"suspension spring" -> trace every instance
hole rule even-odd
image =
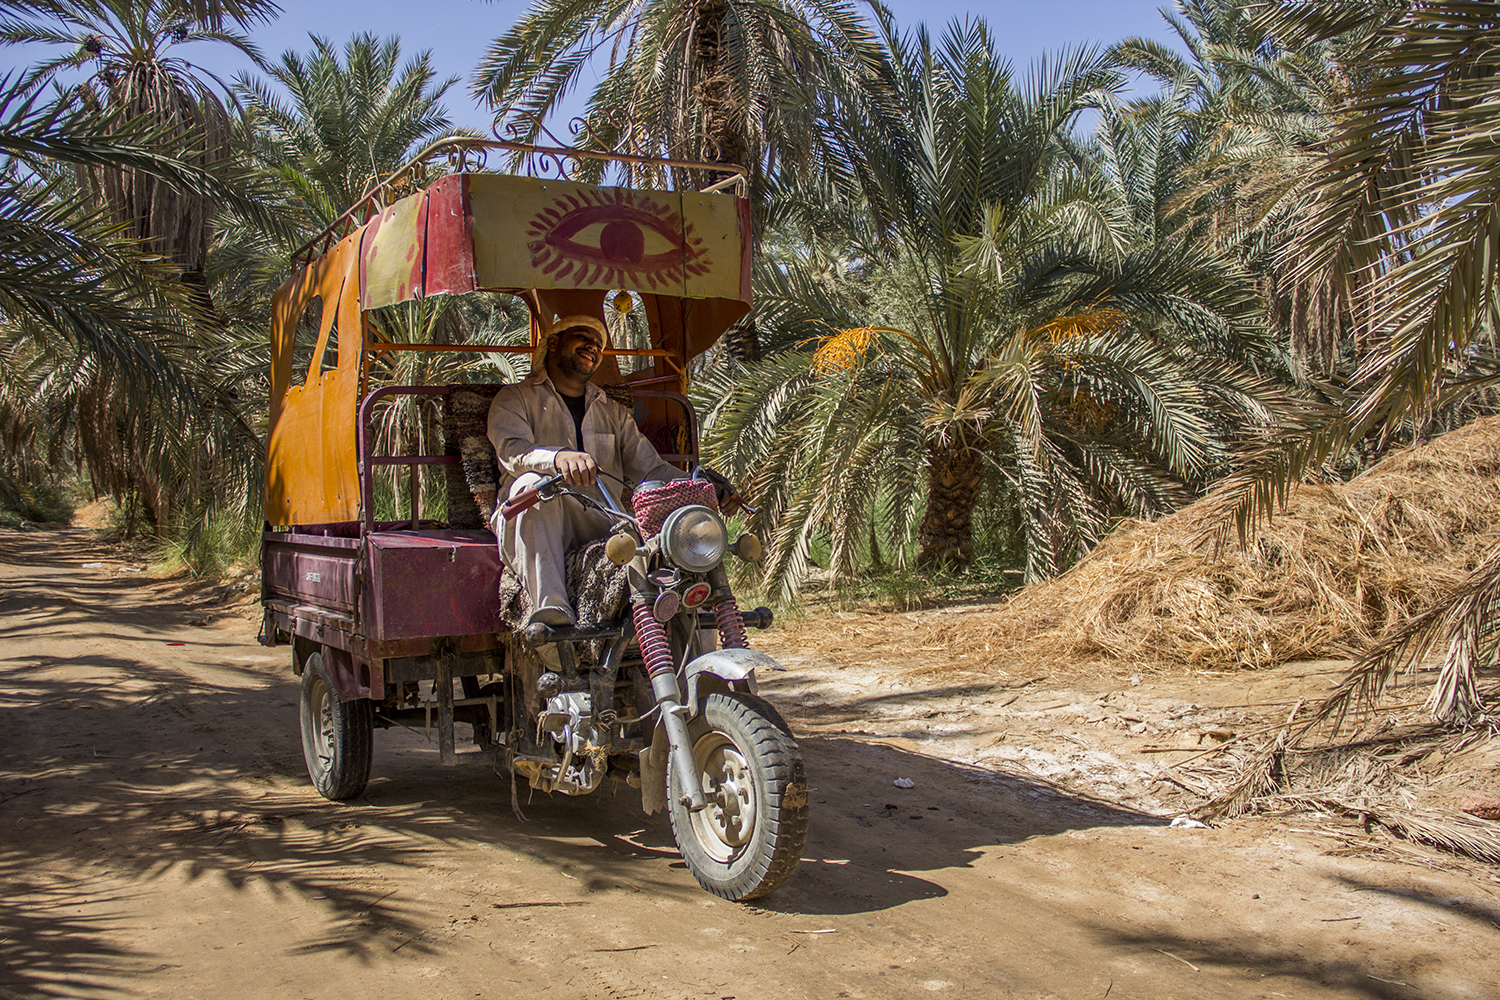
[[[638,601],[632,605],[632,613],[643,658],[649,677],[655,677],[662,673],[672,673],[674,669],[672,654],[662,623],[655,618],[650,604]]]
[[[713,612],[720,637],[720,648],[749,648],[748,638],[741,613],[736,600],[731,594],[720,599],[714,606]]]

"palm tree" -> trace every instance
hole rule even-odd
[[[34,86],[57,79],[64,71],[93,68],[77,89],[83,99],[114,121],[140,120],[149,124],[178,157],[204,167],[227,162],[230,148],[230,118],[223,99],[228,89],[224,81],[168,52],[177,45],[208,40],[230,45],[258,61],[258,52],[245,35],[223,29],[225,19],[243,26],[273,16],[279,9],[267,0],[228,0],[190,5],[179,0],[33,0],[0,31],[0,43],[50,43],[70,50],[32,68],[27,79]],[[175,187],[149,172],[125,169],[96,168],[88,172],[89,187],[127,228],[127,234],[146,243],[180,267],[185,281],[205,291],[204,268],[213,231],[214,201],[192,191]]]
[[[1299,218],[1300,192],[1315,169],[1316,151],[1326,138],[1326,117],[1338,100],[1339,74],[1330,60],[1327,43],[1288,44],[1256,19],[1254,8],[1231,0],[1177,0],[1174,12],[1162,11],[1188,56],[1150,39],[1130,38],[1110,47],[1114,64],[1147,74],[1162,86],[1161,95],[1106,116],[1112,128],[1133,128],[1141,106],[1173,106],[1178,131],[1156,130],[1172,163],[1158,164],[1157,175],[1174,188],[1168,199],[1176,226],[1192,226],[1196,236],[1237,257],[1256,277],[1274,331],[1284,339],[1288,376],[1304,384],[1311,377],[1328,378],[1360,345],[1351,345],[1350,289],[1346,277],[1325,273],[1293,279],[1277,255]]]
[[[4,472],[26,476],[36,473],[38,460],[52,466],[67,457],[87,468],[96,488],[126,498],[142,497],[147,518],[162,530],[183,498],[197,498],[209,504],[244,502],[244,483],[256,475],[259,444],[231,397],[231,389],[210,364],[212,332],[194,324],[193,298],[177,279],[178,270],[146,252],[73,184],[67,166],[131,170],[235,208],[269,226],[274,222],[256,203],[199,165],[180,161],[164,151],[159,130],[119,113],[101,118],[72,91],[45,102],[21,81],[0,80],[0,150],[7,167],[0,175],[0,311],[5,370],[0,395],[0,433],[25,448],[7,454]]]
[[[1174,11],[1161,12],[1188,52],[1188,57],[1154,39],[1128,38],[1110,47],[1107,58],[1112,65],[1151,76],[1161,89],[1155,96],[1125,102],[1106,95],[1101,109],[1102,119],[1095,136],[1109,162],[1105,173],[1120,204],[1130,205],[1134,223],[1164,236],[1192,221],[1193,210],[1204,208],[1191,194],[1194,177],[1218,148],[1230,140],[1241,114],[1263,109],[1254,83],[1264,38],[1245,30],[1251,19],[1243,5],[1224,0],[1177,0]]]
[[[1371,346],[1353,381],[1350,405],[1314,410],[1251,459],[1218,493],[1226,521],[1245,537],[1284,500],[1291,486],[1373,433],[1391,434],[1404,423],[1493,383],[1480,369],[1497,325],[1496,260],[1500,258],[1500,161],[1475,152],[1492,146],[1493,108],[1500,99],[1500,7],[1450,0],[1343,2],[1320,1],[1278,5],[1264,14],[1265,27],[1291,44],[1336,42],[1341,62],[1335,67],[1345,84],[1316,152],[1318,169],[1285,194],[1297,200],[1297,224],[1282,251],[1289,273],[1298,281],[1329,274],[1350,289],[1350,320],[1355,337]],[[1440,721],[1465,724],[1479,711],[1475,672],[1496,655],[1485,626],[1500,598],[1500,558],[1492,553],[1454,594],[1366,653],[1328,711],[1337,714],[1355,697],[1375,697],[1398,672],[1445,642],[1449,658],[1430,705]]]
[[[254,325],[262,323],[273,290],[292,272],[292,254],[365,194],[376,182],[406,162],[416,149],[453,130],[442,99],[457,78],[437,79],[427,51],[402,64],[399,39],[360,34],[351,37],[340,52],[329,40],[313,35],[311,52],[288,51],[266,68],[271,81],[243,74],[233,86],[243,112],[236,138],[249,164],[273,180],[272,198],[290,221],[285,232],[271,230],[260,221],[232,214],[226,218],[213,263],[215,286],[231,299],[231,309]]]
[[[1146,513],[1171,507],[1221,457],[1219,396],[1250,407],[1258,384],[1227,364],[1172,349],[1171,340],[1213,339],[1248,305],[1224,275],[1170,245],[1133,245],[1120,211],[1101,205],[1101,184],[1068,132],[1075,115],[1115,78],[1088,51],[1046,61],[1022,84],[998,56],[984,22],[952,26],[938,46],[922,31],[904,41],[886,21],[891,96],[876,113],[838,117],[832,129],[847,168],[839,179],[849,218],[865,217],[843,254],[845,282],[789,260],[763,269],[761,303],[766,324],[823,334],[817,353],[789,352],[739,378],[714,377],[701,392],[713,401],[712,442],[734,471],[751,477],[772,546],[771,583],[791,587],[804,570],[814,538],[828,533],[837,569],[852,570],[866,524],[892,525],[896,541],[915,533],[918,566],[965,566],[971,559],[975,503],[985,488],[1009,494],[1025,539],[1028,579],[1050,575],[1078,556],[1118,513]],[[826,206],[827,190],[809,200]]]
[[[39,42],[65,47],[66,52],[29,70],[15,96],[54,81],[69,70],[96,68],[52,107],[78,136],[117,150],[63,157],[77,172],[80,190],[74,190],[43,161],[39,174],[52,182],[15,188],[28,213],[44,208],[52,223],[95,250],[106,251],[113,271],[101,273],[105,258],[54,259],[34,242],[14,249],[38,284],[16,292],[17,300],[60,294],[75,302],[84,289],[97,300],[85,312],[54,304],[45,320],[17,313],[9,332],[28,341],[75,378],[69,391],[93,391],[96,405],[77,411],[93,418],[58,431],[77,446],[98,488],[144,501],[145,514],[160,534],[173,522],[182,499],[235,502],[234,476],[204,479],[204,454],[244,456],[243,472],[255,475],[254,438],[223,386],[197,366],[218,333],[200,321],[213,313],[204,275],[215,207],[228,204],[275,228],[267,213],[238,189],[244,174],[229,163],[222,81],[205,82],[186,62],[167,53],[174,45],[197,40],[228,42],[255,57],[245,37],[223,29],[226,20],[244,26],[275,14],[277,7],[261,0],[184,3],[173,0],[37,0],[6,5],[0,42]],[[126,345],[132,364],[115,368],[100,353]],[[188,294],[187,299],[160,280],[168,272]],[[182,416],[181,407],[196,404],[191,416]]]
[[[325,38],[311,36],[312,48],[306,55],[290,50],[266,68],[270,81],[243,76],[236,81],[235,92],[246,108],[248,136],[255,160],[279,177],[304,212],[304,238],[325,227],[380,179],[402,165],[417,148],[452,132],[452,123],[441,100],[458,78],[438,79],[426,50],[403,64],[399,38],[381,39],[365,32],[351,37],[340,52]]]
[[[518,114],[521,136],[531,142],[541,135],[542,120],[559,105],[599,49],[609,46],[609,70],[591,94],[583,139],[585,146],[636,155],[742,165],[749,171],[751,198],[764,199],[771,176],[806,174],[818,157],[817,97],[828,86],[849,89],[869,85],[880,55],[868,23],[849,0],[609,0],[595,5],[561,0],[538,0],[529,12],[493,44],[472,79],[472,92],[491,103],[498,122]],[[740,325],[725,339],[730,356],[752,361],[760,355],[754,325]],[[716,178],[675,170],[676,185],[701,187]],[[650,169],[626,167],[627,179],[660,184],[666,180]]]

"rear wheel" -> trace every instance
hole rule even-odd
[[[330,683],[321,652],[313,652],[306,660],[302,677],[300,715],[302,741],[307,769],[313,785],[326,798],[337,801],[358,796],[368,784],[373,754],[373,705],[368,699],[357,699],[342,703]]]
[[[668,802],[675,839],[690,870],[704,889],[728,900],[749,900],[770,892],[792,877],[800,860],[808,829],[808,796],[802,760],[796,743],[778,713],[768,704],[755,696],[733,693],[713,693],[705,700],[703,712],[688,726],[694,758],[708,806],[695,813],[682,804],[680,783],[673,767],[668,772]]]

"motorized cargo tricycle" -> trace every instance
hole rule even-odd
[[[729,555],[754,560],[760,544],[747,534],[731,543],[726,518],[739,499],[729,482],[697,467],[697,423],[685,394],[688,365],[749,310],[749,213],[745,198],[722,190],[744,182],[740,172],[704,191],[650,191],[475,169],[493,147],[544,157],[556,166],[585,153],[474,139],[438,143],[374,189],[304,251],[305,266],[277,292],[273,306],[270,428],[262,553],[263,643],[291,645],[293,670],[301,679],[301,733],[308,773],[319,792],[335,801],[359,796],[370,779],[374,730],[395,725],[435,728],[441,764],[456,764],[455,726],[469,725],[475,743],[509,773],[513,806],[518,780],[545,793],[588,795],[609,781],[637,788],[647,813],[665,809],[685,861],[703,888],[728,899],[750,899],[775,889],[795,871],[806,838],[809,804],[799,749],[780,714],[758,694],[758,677],[778,665],[749,646],[746,626],[769,626],[770,612],[739,609],[724,562]],[[391,381],[401,353],[495,359],[536,352],[556,315],[607,314],[622,330],[595,381],[633,412],[644,434],[689,477],[627,486],[625,506],[581,495],[554,478],[509,499],[485,432],[485,417],[498,385],[474,378]],[[598,505],[614,524],[610,536],[569,557],[581,601],[577,627],[523,626],[501,608],[507,580],[492,528],[531,503],[581,503]],[[523,304],[530,337],[506,344],[455,325],[413,325],[437,333],[420,340],[390,317],[437,295],[503,295]],[[420,447],[421,434],[390,432],[383,439],[408,442],[400,455],[376,447],[375,424],[388,428],[395,403],[415,399],[442,406],[442,447]],[[423,516],[419,472],[432,465],[448,474],[447,503],[440,516]],[[399,521],[391,476],[404,466],[411,489]],[[665,164],[723,172],[723,165]]]

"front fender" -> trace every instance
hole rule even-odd
[[[708,652],[690,661],[686,668],[687,703],[693,716],[699,714],[701,703],[699,696],[700,681],[706,675],[719,680],[730,689],[746,690],[753,695],[757,692],[756,668],[779,671],[783,669],[775,659],[764,653],[746,648],[728,648]]]

